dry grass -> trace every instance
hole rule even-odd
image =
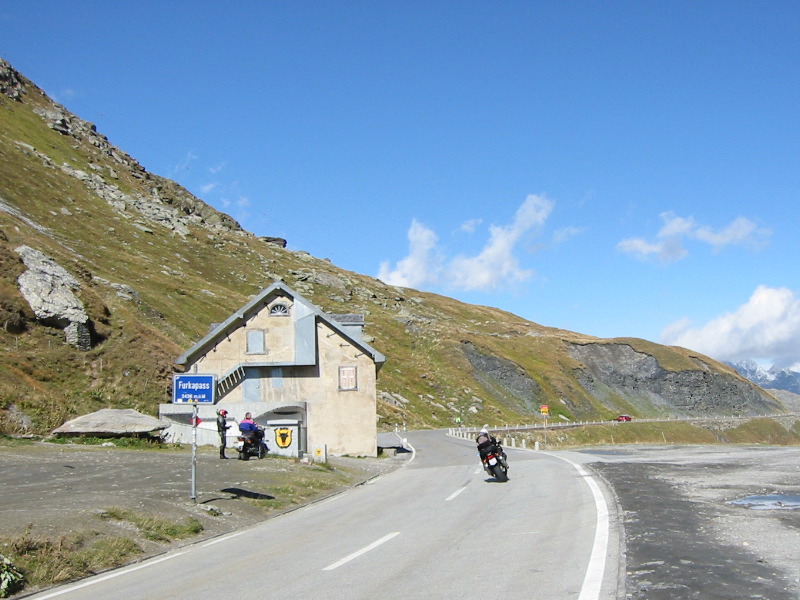
[[[200,533],[203,529],[199,521],[193,518],[189,518],[182,522],[174,522],[153,515],[143,514],[128,510],[117,508],[110,508],[101,513],[101,517],[129,522],[135,526],[145,538],[153,541],[168,542],[183,539]]]
[[[123,537],[99,537],[91,532],[75,532],[55,538],[39,537],[33,533],[33,526],[29,525],[24,534],[12,540],[1,540],[3,552],[23,575],[27,585],[34,586],[46,585],[68,581],[91,574],[104,569],[125,564],[131,557],[141,553],[141,549],[133,540]]]
[[[703,424],[684,421],[678,422],[627,423],[591,425],[566,429],[538,430],[531,432],[509,434],[516,440],[516,446],[521,446],[523,439],[529,449],[538,441],[540,446],[549,449],[558,449],[587,446],[636,444],[703,444],[800,445],[800,420],[788,428],[774,419],[759,418],[750,420],[735,427],[721,428],[714,424]]]

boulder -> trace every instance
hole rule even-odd
[[[149,433],[165,429],[170,425],[161,420],[138,412],[132,409],[103,409],[96,412],[81,416],[66,422],[51,433],[55,435],[92,435],[100,437],[113,437],[130,436]]]
[[[15,249],[28,269],[18,279],[19,290],[39,320],[65,329],[66,341],[81,350],[89,350],[91,346],[91,337],[88,325],[89,317],[82,303],[76,296],[74,292],[80,289],[79,281],[52,259],[39,251],[23,245]]]

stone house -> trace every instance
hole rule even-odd
[[[295,455],[310,452],[338,455],[377,456],[377,375],[386,358],[364,341],[362,334],[364,323],[363,315],[328,315],[280,281],[264,290],[221,324],[214,325],[209,333],[175,361],[188,373],[214,375],[216,380],[215,405],[198,405],[198,415],[209,428],[199,428],[199,443],[218,443],[214,422],[216,410],[223,408],[238,422],[250,411],[258,424],[267,426],[267,440],[271,451],[276,450],[275,437],[271,442],[269,434],[288,433],[297,439]],[[160,406],[160,417],[173,422],[168,435],[185,442],[189,440],[192,405],[166,404]]]

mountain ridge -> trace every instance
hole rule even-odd
[[[781,369],[773,366],[768,369],[762,367],[752,360],[741,360],[743,361],[725,362],[744,377],[763,388],[782,390],[790,392],[794,394],[800,394],[800,373],[789,368]]]
[[[603,339],[536,324],[494,307],[470,305],[437,294],[387,285],[372,277],[338,268],[330,261],[285,248],[285,240],[256,236],[169,179],[150,173],[86,122],[52,100],[5,61],[0,61],[0,258],[0,342],[4,351],[0,361],[0,431],[49,431],[75,415],[105,407],[134,408],[153,415],[159,402],[168,402],[175,357],[262,289],[279,279],[330,313],[361,312],[366,318],[365,340],[388,357],[378,379],[380,426],[444,427],[458,422],[474,425],[535,421],[543,405],[562,419],[612,418],[621,412],[642,416],[781,413],[784,409],[780,402],[724,364],[694,352],[631,338]],[[17,250],[24,245],[38,251],[76,279],[75,294],[85,307],[90,344],[83,350],[66,343],[62,330],[37,315],[20,291],[19,279],[27,270]]]

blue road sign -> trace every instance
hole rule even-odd
[[[173,374],[173,403],[214,403],[216,387],[215,375],[187,374]]]

